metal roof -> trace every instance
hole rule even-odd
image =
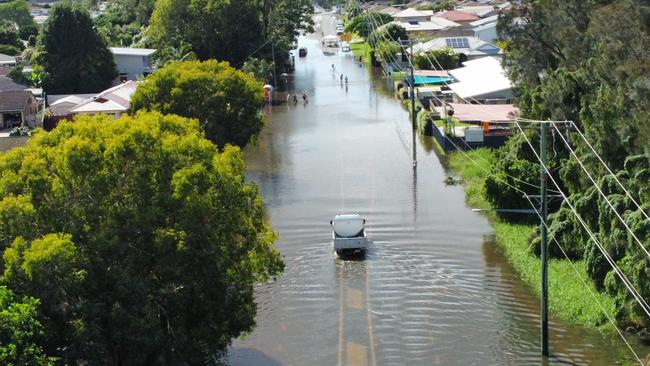
[[[24,111],[29,101],[34,96],[28,91],[14,91],[10,92],[0,92],[0,112],[15,112]]]
[[[140,56],[147,56],[151,55],[156,52],[156,49],[138,48],[127,48],[115,47],[111,47],[110,49],[113,54],[116,55]]]

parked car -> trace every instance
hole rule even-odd
[[[347,42],[343,42],[341,45],[341,51],[344,52],[350,52],[351,50],[350,46]]]

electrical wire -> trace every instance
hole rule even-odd
[[[638,244],[642,250],[650,259],[650,252],[645,248],[643,244],[621,216],[612,204],[608,197],[607,197],[584,165],[566,139],[560,134],[562,140],[568,148],[572,156],[575,158],[594,186],[605,200],[608,205],[613,211],[619,220],[624,226]],[[559,132],[560,132],[559,128],[555,124],[551,125]]]
[[[542,167],[555,186],[556,186],[563,198],[585,230],[586,230],[591,239],[596,245],[605,258],[617,275],[639,304],[644,312],[650,317],[650,309],[646,302],[629,280],[616,264],[611,257],[586,224],[566,195],[562,192],[559,185],[549,170],[547,166],[543,163],[541,158],[524,132],[518,122],[516,125],[534,154],[540,162]],[[548,123],[551,121],[543,121],[542,122]]]
[[[625,193],[626,195],[650,222],[650,216],[642,209],[640,205],[632,196],[629,192],[623,185],[615,174],[611,170],[604,161],[595,150],[593,146],[589,142],[584,134],[580,130],[576,124],[572,120],[570,123],[574,126],[576,130],[586,144],[591,150],[608,172]]]

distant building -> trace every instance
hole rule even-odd
[[[153,72],[152,56],[156,51],[155,49],[135,48],[125,48],[111,47],[110,49],[113,54],[116,67],[118,71],[118,76],[114,82],[114,85],[130,80],[134,81],[141,77],[149,75]]]

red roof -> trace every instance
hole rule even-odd
[[[468,13],[457,10],[449,10],[437,15],[451,21],[458,22],[464,22],[475,21],[480,19],[478,16]]]
[[[508,121],[510,120],[519,113],[519,109],[511,104],[484,104],[482,105],[472,104],[447,103],[454,109],[454,117],[457,117],[461,121],[486,121],[491,122]]]

